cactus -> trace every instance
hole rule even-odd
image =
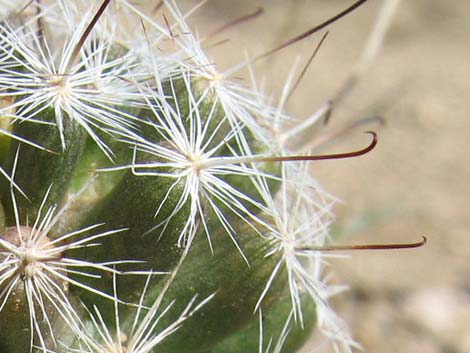
[[[0,349],[1,353],[52,352],[116,353],[185,352],[296,352],[315,327],[333,340],[333,344],[349,352],[356,344],[338,325],[338,318],[327,303],[332,290],[323,280],[325,255],[321,250],[329,238],[332,199],[309,174],[307,160],[351,158],[367,153],[376,145],[375,133],[371,145],[356,152],[315,156],[296,155],[287,142],[300,139],[303,129],[286,129],[287,113],[267,103],[267,98],[254,87],[244,87],[228,78],[264,55],[257,56],[228,72],[219,74],[203,50],[204,41],[193,35],[177,5],[171,1],[162,3],[165,15],[161,24],[129,1],[54,0],[46,4],[39,1],[1,1],[0,40],[1,153],[0,312]],[[302,35],[311,35],[365,3],[358,1],[346,10]],[[316,121],[326,114],[327,109],[319,112]],[[121,23],[133,23],[131,29]]]

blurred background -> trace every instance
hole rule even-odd
[[[356,159],[318,162],[312,166],[312,171],[325,188],[342,201],[335,208],[337,220],[333,231],[341,244],[413,242],[426,235],[429,242],[423,249],[351,253],[351,258],[332,261],[333,282],[349,284],[350,290],[334,298],[333,305],[348,324],[354,336],[363,346],[364,352],[385,353],[470,353],[470,114],[470,35],[470,1],[413,0],[402,1],[381,51],[349,96],[336,109],[328,126],[319,128],[318,135],[362,118],[381,116],[387,121],[384,127],[369,126],[379,132],[379,143],[376,149],[367,155]],[[210,50],[221,72],[244,59],[243,47],[252,55],[260,53],[306,30],[341,11],[353,2],[345,0],[249,0],[244,1],[212,0],[192,16],[190,21],[203,35],[239,17],[263,8],[264,12],[255,19],[235,26],[219,35],[217,39],[229,41]],[[288,111],[300,119],[309,115],[335,94],[347,78],[360,54],[382,1],[371,0],[358,10],[329,27],[330,33],[287,106]],[[256,70],[260,79],[266,78],[267,92],[280,93],[296,57],[301,54],[301,69],[322,37],[320,33],[280,51],[257,63]],[[365,145],[369,140],[357,129],[323,147],[320,152],[350,151]],[[190,9],[197,1],[182,1],[184,9]],[[329,353],[329,346],[319,349]],[[316,347],[313,343],[306,352]]]

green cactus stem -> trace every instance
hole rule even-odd
[[[64,135],[68,143],[62,150],[61,143],[61,138],[56,126],[52,125],[55,121],[55,113],[51,108],[47,108],[37,114],[37,118],[44,122],[44,124],[34,124],[17,122],[13,131],[14,134],[26,140],[35,141],[49,151],[45,151],[13,140],[8,157],[9,163],[12,167],[18,157],[17,167],[14,175],[15,181],[28,198],[20,197],[17,205],[19,213],[24,217],[21,224],[26,224],[26,218],[35,219],[46,191],[51,188],[46,207],[62,203],[69,187],[76,167],[80,160],[85,145],[86,135],[82,127],[70,119],[66,119],[64,125]],[[9,188],[2,189],[7,220],[8,225],[13,225],[15,221]]]

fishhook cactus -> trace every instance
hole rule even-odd
[[[324,267],[328,245],[333,198],[321,188],[308,172],[308,160],[351,158],[369,152],[378,142],[374,132],[361,150],[329,155],[305,155],[299,151],[304,127],[286,128],[291,120],[281,104],[289,93],[289,83],[278,106],[268,105],[268,98],[254,86],[246,88],[230,78],[241,69],[250,68],[252,63],[322,29],[359,7],[365,0],[358,1],[338,15],[274,49],[220,73],[203,51],[207,39],[195,37],[175,1],[163,1],[151,15],[127,0],[67,0],[37,1],[0,1],[1,197],[0,263],[0,353],[73,353],[296,352],[316,326],[336,347],[348,352],[356,345],[327,302],[335,290],[325,282]],[[322,119],[330,109],[328,105],[310,118],[309,124]]]

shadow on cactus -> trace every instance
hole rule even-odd
[[[423,243],[349,246],[328,245],[334,199],[309,175],[309,161],[353,158],[369,153],[377,144],[376,132],[368,132],[373,139],[364,147],[351,152],[319,155],[304,154],[305,134],[332,110],[329,103],[301,125],[287,129],[288,116],[281,103],[291,94],[288,83],[279,107],[273,107],[255,87],[244,87],[229,78],[260,59],[319,31],[357,9],[365,0],[358,1],[332,18],[298,36],[221,74],[202,50],[206,40],[195,38],[175,2],[162,2],[151,17],[127,0],[103,1],[97,9],[94,2],[55,0],[44,4],[37,0],[2,8],[0,27],[1,168],[0,299],[0,351],[6,353],[45,352],[117,353],[184,352],[296,352],[316,327],[346,352],[356,346],[327,301],[336,289],[325,283],[324,266],[329,251],[420,247]],[[125,22],[135,24],[134,29],[120,24]]]

